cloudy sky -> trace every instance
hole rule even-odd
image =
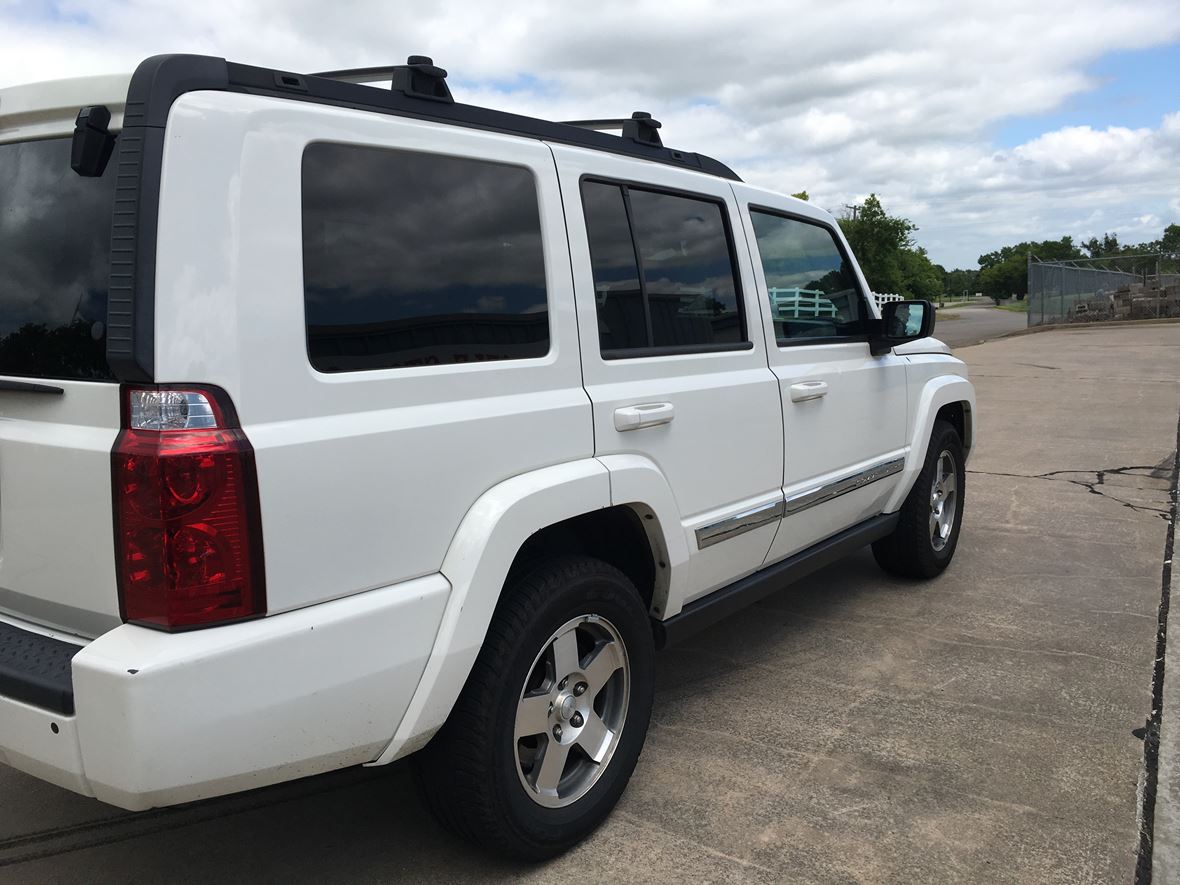
[[[428,54],[448,70],[456,99],[556,119],[624,116],[640,108],[662,120],[665,144],[715,155],[752,182],[789,192],[808,189],[814,202],[833,211],[876,191],[890,211],[919,223],[918,241],[946,267],[973,267],[979,254],[1021,239],[1117,233],[1123,242],[1153,239],[1180,216],[1180,0],[991,0],[987,3],[854,0],[802,3],[746,0],[653,2],[527,3],[516,8],[472,0],[409,4],[388,0],[251,0],[55,2],[0,0],[0,85],[131,69],[142,57],[163,52],[195,52],[301,72],[401,62],[407,54]]]

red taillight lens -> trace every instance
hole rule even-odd
[[[117,566],[122,612],[125,620],[172,631],[253,617],[266,612],[257,486],[252,447],[233,417],[233,411],[224,392],[211,388],[124,388],[124,427],[113,450],[112,459]]]

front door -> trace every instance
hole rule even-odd
[[[871,355],[867,335],[877,311],[839,230],[821,214],[742,184],[735,187],[753,257],[764,314],[770,367],[776,377],[781,398],[786,451],[783,477],[784,519],[767,560],[778,560],[877,514],[900,477],[906,450],[906,359],[891,354]]]

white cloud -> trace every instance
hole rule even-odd
[[[789,192],[807,188],[815,202],[832,209],[876,191],[891,211],[907,214],[920,225],[919,239],[942,264],[963,265],[1012,238],[1144,231],[1144,215],[1175,222],[1180,181],[1180,108],[1169,108],[1157,128],[1073,127],[1045,133],[1013,149],[994,149],[988,138],[998,120],[1050,111],[1095,85],[1085,66],[1109,51],[1142,48],[1180,39],[1174,0],[995,0],[984,8],[916,0],[803,3],[597,0],[590,4],[522,4],[516,9],[468,0],[426,6],[362,0],[326,4],[318,0],[214,0],[192,5],[161,0],[27,2],[0,0],[0,31],[5,35],[0,84],[130,69],[146,55],[186,50],[299,72],[387,63],[424,52],[448,69],[459,99],[555,119],[618,116],[643,108],[663,121],[666,143],[714,155],[754,182]]]

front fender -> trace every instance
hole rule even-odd
[[[963,402],[973,415],[975,410],[975,394],[973,385],[967,379],[957,375],[942,375],[929,380],[923,387],[918,397],[917,405],[913,410],[914,419],[909,448],[901,477],[883,509],[885,513],[895,512],[901,507],[923,465],[934,422],[938,412],[943,406]]]
[[[489,489],[475,502],[461,522],[444,559],[441,571],[452,587],[430,655],[416,691],[393,738],[373,764],[384,764],[423,747],[447,718],[479,653],[511,564],[524,542],[539,529],[611,504],[610,478],[606,466],[591,458],[545,468],[509,479]]]

